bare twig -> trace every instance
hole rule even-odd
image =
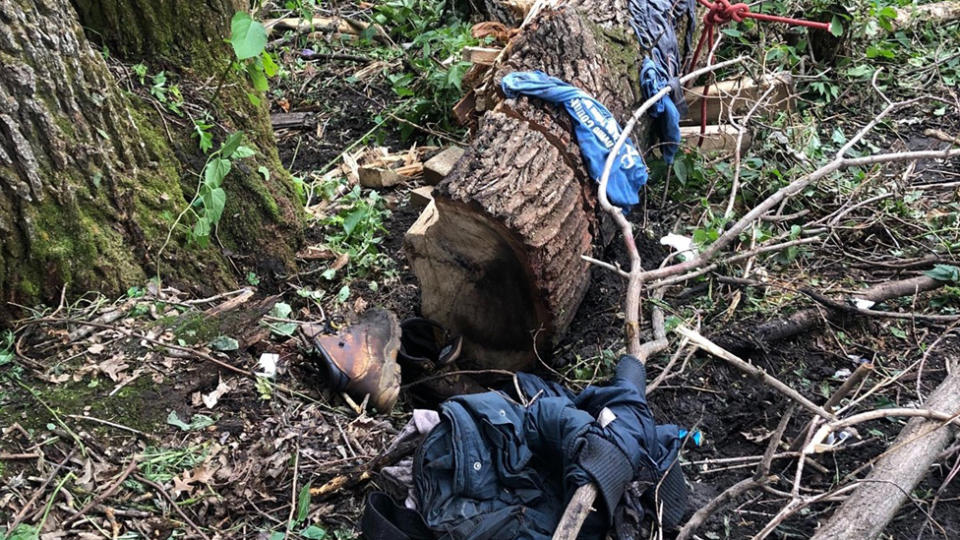
[[[717,357],[722,358],[741,371],[758,378],[784,395],[792,399],[811,412],[831,421],[836,420],[836,416],[815,404],[795,390],[777,379],[719,346],[697,332],[681,325],[676,328],[676,332],[688,338],[694,344]]]

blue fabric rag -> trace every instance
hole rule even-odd
[[[654,136],[661,142],[660,149],[666,164],[672,164],[681,142],[681,137],[679,125],[680,113],[671,96],[667,94],[648,110],[648,114],[655,119],[655,125]],[[664,69],[645,57],[641,71],[641,89],[646,100],[670,84],[668,76]]]
[[[631,15],[631,24],[640,42],[641,48],[651,53],[654,62],[666,72],[668,78],[674,78],[680,75],[682,57],[689,53],[696,22],[696,0],[628,0],[628,10]],[[688,24],[685,33],[685,53],[681,55],[675,30],[677,21],[685,16]],[[682,101],[682,94],[675,94],[676,101]]]
[[[559,79],[538,71],[510,73],[502,78],[501,87],[507,97],[514,98],[521,94],[539,98],[551,103],[563,105],[575,124],[575,136],[591,177],[599,183],[609,153],[621,134],[620,126],[607,108],[581,90]],[[607,187],[607,195],[611,203],[627,210],[639,202],[638,192],[648,179],[647,168],[629,137],[620,150],[611,170]]]

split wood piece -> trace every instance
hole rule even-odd
[[[450,146],[428,160],[423,166],[423,174],[425,183],[432,186],[439,184],[452,170],[456,163],[465,153],[464,149],[456,146]]]
[[[788,317],[763,323],[743,331],[712,337],[723,348],[738,352],[750,351],[765,347],[779,341],[822,328],[827,320],[834,322],[840,321],[849,313],[830,310],[824,314],[820,306],[801,310]],[[884,283],[865,289],[852,297],[878,303],[900,297],[930,291],[943,286],[945,283],[926,276],[919,276],[911,278]]]
[[[423,187],[417,188],[410,191],[410,203],[414,208],[423,209],[427,207],[433,200],[433,194],[434,188],[431,186],[425,186]]]
[[[946,446],[952,441],[957,430],[939,421],[915,417],[907,423],[890,449],[877,462],[871,472],[833,514],[830,520],[815,533],[814,540],[826,540],[856,538],[868,539],[879,536]],[[947,377],[924,403],[924,407],[951,415],[960,414],[960,373],[955,372]]]
[[[593,505],[598,493],[596,486],[592,483],[581,486],[577,489],[571,499],[567,504],[565,511],[552,538],[554,540],[564,540],[577,538],[584,522],[593,509]]]
[[[421,286],[422,314],[463,336],[463,368],[520,370],[532,366],[537,354],[549,355],[553,338],[565,332],[589,284],[589,267],[579,256],[591,251],[590,219],[583,205],[583,187],[554,146],[546,141],[543,134],[522,122],[498,113],[484,115],[481,130],[473,146],[457,164],[450,178],[436,187],[433,201],[405,235],[404,248]],[[499,148],[497,152],[476,150],[480,148]]]
[[[894,31],[913,26],[922,23],[932,22],[945,23],[960,19],[960,1],[956,0],[949,0],[945,1],[921,5],[912,5],[898,8],[896,17],[891,23]]]
[[[725,121],[732,108],[733,114],[744,114],[752,108],[756,102],[771,86],[776,87],[765,104],[761,105],[760,110],[769,112],[781,110],[791,110],[795,108],[795,94],[792,76],[788,73],[776,73],[764,76],[759,81],[748,77],[724,81],[710,85],[707,95],[706,115],[708,124],[714,124]],[[686,125],[701,125],[700,103],[704,94],[704,85],[683,90],[689,107],[687,117],[681,122]]]
[[[462,51],[463,59],[468,62],[481,65],[493,65],[502,50],[501,48],[481,47],[465,47]]]
[[[236,309],[245,303],[255,295],[253,289],[245,288],[240,293],[218,305],[205,310],[204,316],[208,318],[217,316]]]
[[[376,189],[395,186],[401,183],[402,179],[399,174],[393,170],[387,168],[362,166],[358,169],[360,185],[367,188],[372,188]]]
[[[511,26],[518,26],[533,7],[536,2],[535,0],[483,0],[479,7],[481,12],[490,20],[499,22]]]
[[[712,154],[732,153],[736,150],[738,131],[731,126],[725,125],[711,125],[707,126],[703,135],[703,142],[699,148],[702,153]],[[701,135],[699,126],[682,126],[680,130],[684,148],[692,149],[697,147]],[[744,135],[741,152],[747,151],[752,141],[752,134],[747,130]]]

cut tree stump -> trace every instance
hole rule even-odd
[[[569,326],[589,285],[590,267],[580,256],[591,254],[598,228],[596,186],[586,172],[566,111],[533,98],[504,99],[498,90],[501,77],[513,71],[539,70],[573,84],[603,103],[622,122],[643,99],[636,81],[643,55],[628,24],[626,7],[612,9],[608,3],[588,0],[566,4],[563,9],[542,11],[507,47],[504,61],[492,67],[492,77],[474,89],[477,109],[486,112],[479,118],[473,142],[444,181],[435,188],[434,199],[405,237],[405,251],[421,286],[422,314],[463,335],[462,368],[518,370],[531,367],[540,358],[548,362],[553,346]],[[645,142],[648,123],[642,124],[633,140]]]

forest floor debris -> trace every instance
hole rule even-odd
[[[329,391],[295,330],[306,321],[337,328],[371,306],[384,305],[404,319],[416,315],[418,291],[401,249],[402,236],[420,212],[409,192],[421,185],[417,178],[373,192],[361,189],[359,174],[367,152],[406,156],[416,147],[414,165],[432,157],[423,150],[465,140],[447,121],[458,90],[445,82],[424,82],[404,64],[423,60],[359,35],[294,33],[274,44],[287,71],[272,101],[283,164],[302,180],[312,222],[297,274],[248,274],[249,288],[207,298],[151,284],[137,284],[122,298],[88,297],[40,310],[18,323],[0,348],[0,513],[8,530],[110,536],[237,538],[353,538],[364,492],[377,484],[373,474],[331,495],[313,496],[310,490],[369,469],[410,415],[418,380],[406,380],[399,404],[389,417],[365,412],[359,402]],[[744,258],[724,261],[704,274],[668,290],[667,328],[685,324],[741,356],[817,405],[842,392],[836,404],[845,414],[887,407],[916,407],[946,376],[949,363],[960,356],[956,322],[933,318],[960,314],[960,274],[954,275],[960,238],[957,159],[881,167],[862,166],[846,175],[832,175],[763,221],[764,225],[739,240]],[[683,464],[699,507],[714,499],[718,513],[698,516],[701,538],[744,537],[760,533],[794,500],[805,501],[773,527],[782,535],[807,536],[832,513],[839,483],[854,480],[889,447],[906,421],[883,416],[860,426],[859,435],[805,460],[789,442],[804,438],[807,422],[775,388],[699,353],[688,335],[672,353],[653,358],[649,365],[655,415],[702,431],[705,444],[685,451]],[[790,96],[800,109],[782,117],[757,109],[756,119],[737,117],[755,133],[753,144],[714,158],[682,153],[669,181],[648,185],[644,206],[631,215],[646,270],[655,269],[669,253],[656,239],[677,231],[705,247],[724,231],[728,210],[752,203],[847,144],[845,137],[871,121],[883,104],[877,94],[856,91],[870,82],[870,64],[855,56],[827,78],[799,77]],[[908,54],[894,38],[873,43],[873,59],[905,53],[903,66],[887,65],[897,79],[880,79],[886,91],[910,98],[922,87],[934,97],[908,106],[864,141],[862,151],[944,149],[951,144],[931,133],[960,134],[955,89],[960,66],[954,52],[935,45],[948,28],[917,30],[904,37],[918,48]],[[557,364],[542,371],[578,389],[608,374],[622,345],[622,280],[598,268],[570,331],[554,352]],[[960,483],[955,478],[960,449],[954,441],[914,492],[887,532],[895,537],[950,538],[960,534]],[[836,317],[837,308],[804,293],[806,287],[827,298],[848,298],[864,288],[933,272],[949,285],[889,300],[881,309],[897,318],[870,313]],[[780,342],[765,338],[763,323],[801,314],[819,331],[805,331]],[[616,241],[596,256],[626,265],[626,254]],[[781,236],[789,244],[775,252],[752,252],[757,243]],[[461,39],[444,35],[442,51],[423,63],[435,67]],[[767,52],[789,58],[805,51],[782,43]],[[413,110],[440,109],[446,117],[420,121]],[[414,96],[430,92],[435,101],[420,105]],[[342,15],[353,18],[370,10],[352,7]],[[856,372],[863,378],[852,389],[846,383]],[[458,60],[442,72],[468,68]],[[655,179],[668,177],[651,162]]]

